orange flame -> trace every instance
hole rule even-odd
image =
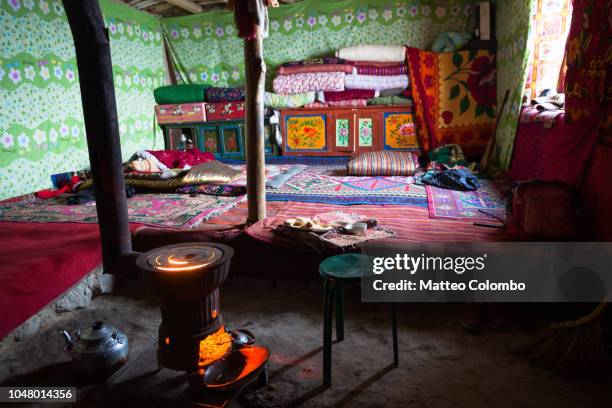
[[[208,336],[200,341],[198,365],[200,367],[206,366],[217,360],[222,358],[230,352],[232,345],[232,339],[230,334],[226,332],[224,327],[221,327],[218,331]]]

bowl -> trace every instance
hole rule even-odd
[[[350,235],[355,235],[362,236],[366,234],[367,228],[367,224],[362,222],[356,222],[354,223],[347,223],[343,228],[343,232]]]

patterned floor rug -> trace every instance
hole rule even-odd
[[[414,177],[356,177],[334,176],[319,172],[310,168],[292,177],[283,187],[276,189],[267,189],[267,199],[271,201],[288,201],[313,202],[342,205],[367,204],[385,204],[427,206],[427,196],[425,187],[414,184]]]
[[[199,195],[195,197],[185,194],[138,194],[128,199],[128,217],[130,222],[139,223],[147,225],[175,228],[192,228],[207,220],[232,208],[242,201],[246,200],[246,196],[230,197]],[[45,223],[49,222],[68,223],[97,223],[96,207],[95,202],[78,205],[68,205],[65,198],[59,197],[46,200],[37,200],[33,202],[13,205],[7,205],[0,207],[0,221],[33,222]]]
[[[506,216],[506,201],[503,199],[510,185],[506,182],[495,182],[488,180],[480,180],[481,186],[477,191],[466,192],[443,189],[431,186],[426,186],[428,201],[429,214],[430,218],[443,218],[473,221],[484,221],[493,223],[500,222],[493,217],[487,215],[479,210],[492,214],[505,220]]]

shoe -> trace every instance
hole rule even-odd
[[[505,308],[501,303],[488,303],[486,309],[486,317],[488,328],[494,331],[502,332],[507,331],[508,327]]]
[[[481,330],[485,323],[485,314],[484,305],[481,303],[466,303],[464,307],[463,315],[461,323],[463,328],[468,331],[473,332],[477,332]]]

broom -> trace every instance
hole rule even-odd
[[[603,301],[588,315],[576,320],[559,323],[552,323],[540,338],[522,350],[526,357],[531,361],[554,370],[584,377],[600,378],[604,375],[608,358],[605,347],[601,318],[608,302],[612,301],[612,293],[609,293]]]

